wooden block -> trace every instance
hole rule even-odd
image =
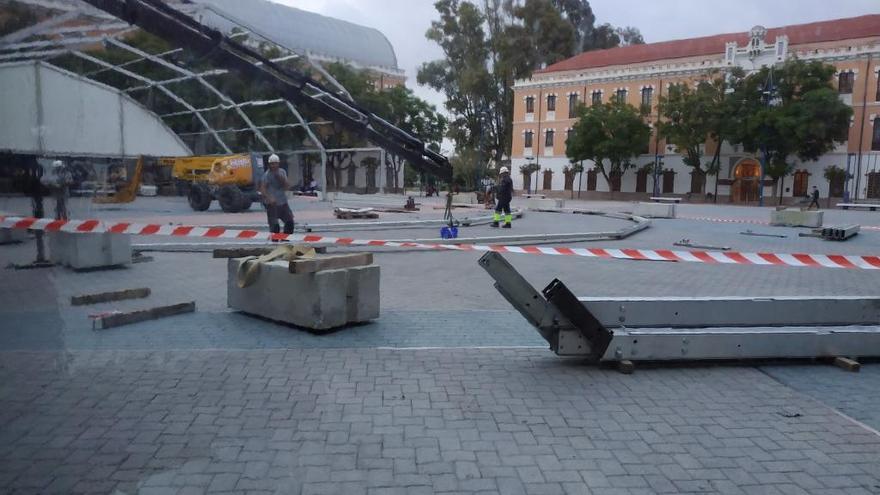
[[[623,374],[633,374],[634,370],[634,363],[629,360],[622,360],[618,362],[618,371]]]
[[[854,372],[858,372],[860,369],[860,363],[852,359],[843,357],[836,357],[834,360],[834,365],[848,371]]]
[[[183,303],[158,307],[126,313],[109,314],[100,318],[97,326],[102,329],[106,329],[161,318],[181,314],[195,312],[195,301],[191,302]]]
[[[341,254],[324,256],[308,259],[300,259],[289,262],[289,273],[312,273],[327,270],[341,269],[369,265],[373,264],[373,257],[372,253],[353,253],[351,254]]]
[[[137,288],[135,289],[128,289],[124,290],[74,296],[71,297],[71,305],[75,306],[96,304],[106,302],[143,298],[148,297],[151,293],[150,288]]]

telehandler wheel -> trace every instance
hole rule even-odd
[[[209,189],[206,185],[195,183],[190,185],[189,191],[187,197],[188,197],[188,201],[192,209],[196,211],[204,211],[208,210],[213,199]]]
[[[245,198],[243,192],[236,186],[228,185],[220,188],[217,194],[218,200],[223,211],[229,213],[236,213],[242,210],[246,199]]]

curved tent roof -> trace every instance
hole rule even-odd
[[[257,34],[273,40],[291,50],[333,60],[337,59],[365,67],[378,68],[393,71],[399,71],[394,50],[387,38],[378,30],[265,0],[191,0],[207,8],[202,10],[202,22],[228,32],[239,23],[246,26]]]

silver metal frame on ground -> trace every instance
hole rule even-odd
[[[541,292],[536,291],[499,253],[490,252],[482,256],[479,263],[495,281],[495,287],[537,330],[558,355],[584,357],[594,361],[664,361],[839,357],[880,357],[880,297],[781,297],[759,298],[736,297],[650,298],[576,298],[560,280],[555,280]]]

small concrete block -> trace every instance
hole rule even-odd
[[[0,228],[0,244],[9,244],[22,242],[27,239],[27,230],[21,229]]]
[[[673,203],[638,202],[633,212],[635,216],[650,218],[676,218],[676,210],[677,205]]]
[[[229,307],[247,313],[317,331],[323,331],[344,326],[349,323],[362,322],[378,317],[379,299],[379,266],[375,265],[307,273],[290,273],[288,261],[275,261],[262,264],[256,282],[245,288],[239,288],[237,283],[238,271],[242,259],[228,259],[228,285],[227,302]]]
[[[776,226],[807,227],[815,228],[822,227],[824,212],[820,211],[803,211],[799,209],[788,209],[771,211],[771,215],[770,224]]]
[[[834,360],[834,365],[848,371],[855,372],[860,371],[860,363],[857,361],[849,358],[841,357],[836,357]]]
[[[122,234],[50,232],[48,235],[50,258],[53,263],[65,265],[76,270],[129,265],[132,261],[131,236]]]
[[[521,201],[527,209],[555,209],[564,208],[565,200],[561,199],[547,198],[548,199],[534,198],[526,198]]]

